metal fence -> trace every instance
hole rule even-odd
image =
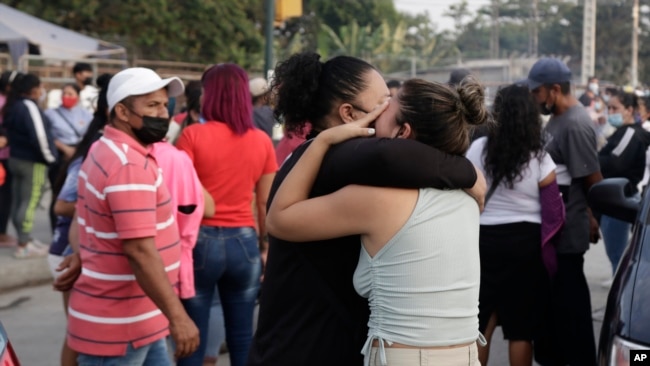
[[[16,69],[25,72],[33,73],[39,77],[47,89],[58,88],[67,83],[74,82],[74,76],[72,70],[75,63],[82,62],[90,64],[93,69],[93,73],[95,77],[105,73],[115,74],[121,70],[130,67],[146,67],[154,70],[163,77],[177,76],[186,81],[200,79],[203,72],[208,65],[192,63],[135,59],[131,60],[120,59],[102,59],[86,58],[82,59],[60,58],[47,58],[37,55],[25,55],[20,58],[18,64],[14,65],[9,54],[0,53],[0,71]]]

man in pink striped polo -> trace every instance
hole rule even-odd
[[[157,163],[150,153],[150,145],[163,139],[167,131],[169,119],[167,109],[168,97],[181,95],[184,84],[177,78],[161,79],[154,71],[143,68],[130,68],[117,73],[109,83],[107,96],[111,121],[104,131],[104,135],[92,148],[79,173],[77,212],[80,235],[79,242],[82,270],[71,294],[69,305],[68,345],[79,353],[79,365],[171,365],[164,338],[170,333],[176,345],[176,357],[190,355],[197,348],[199,340],[198,329],[186,313],[177,294],[181,248],[169,192],[163,182],[163,177]]]

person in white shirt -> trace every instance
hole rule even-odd
[[[80,89],[79,98],[79,105],[91,113],[93,113],[96,107],[99,90],[93,85],[93,73],[92,66],[87,63],[79,62],[74,65],[73,71],[75,82]]]
[[[555,173],[555,163],[544,150],[541,121],[539,109],[527,86],[511,85],[499,90],[494,102],[493,114],[497,122],[486,137],[482,137],[473,142],[466,157],[484,173],[489,186],[485,209],[480,218],[480,240],[481,282],[479,302],[479,328],[488,341],[488,347],[479,348],[480,363],[486,366],[489,355],[489,343],[496,325],[501,325],[505,339],[509,340],[510,365],[531,366],[533,352],[532,343],[540,317],[542,297],[545,287],[544,268],[542,258],[542,204],[539,191],[554,184],[555,197],[559,199]]]

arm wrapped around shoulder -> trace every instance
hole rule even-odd
[[[471,162],[463,156],[448,154],[417,141],[407,139],[357,138],[335,145],[330,148],[323,161],[320,174],[336,182],[337,188],[352,184],[386,187],[409,188],[420,188],[431,187],[441,189],[452,189],[471,188],[475,184],[477,177],[475,169]]]

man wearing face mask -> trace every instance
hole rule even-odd
[[[543,365],[596,365],[595,341],[591,313],[590,293],[584,273],[584,254],[589,248],[589,243],[597,243],[599,239],[598,224],[592,215],[586,200],[587,193],[591,186],[602,179],[599,164],[596,136],[589,114],[571,92],[571,71],[561,60],[550,58],[542,58],[534,64],[528,75],[528,84],[543,113],[552,116],[544,129],[547,136],[546,149],[556,164],[557,181],[566,207],[566,221],[557,250],[558,271],[552,281],[549,303],[549,319],[544,322],[545,328],[535,344],[535,355],[537,362]]]
[[[93,71],[90,64],[79,62],[74,65],[73,72],[76,84],[79,88],[81,90],[79,94],[79,102],[80,106],[92,113],[94,112],[99,91],[93,84]]]
[[[130,68],[117,73],[110,81],[107,94],[110,117],[102,138],[93,146],[79,173],[77,210],[79,230],[79,250],[83,270],[75,283],[69,302],[68,345],[80,354],[78,360],[80,366],[98,364],[171,365],[164,336],[171,334],[176,346],[176,357],[183,357],[192,353],[198,347],[199,337],[198,330],[185,311],[177,294],[178,289],[181,248],[170,196],[155,158],[151,154],[151,145],[162,140],[167,132],[169,120],[167,106],[169,97],[183,94],[183,83],[177,78],[161,79],[154,71],[144,68]]]
[[[588,80],[588,84],[587,88],[584,93],[580,96],[579,100],[583,106],[588,107],[593,107],[597,96],[599,95],[599,87],[598,80],[595,76],[591,76]]]

